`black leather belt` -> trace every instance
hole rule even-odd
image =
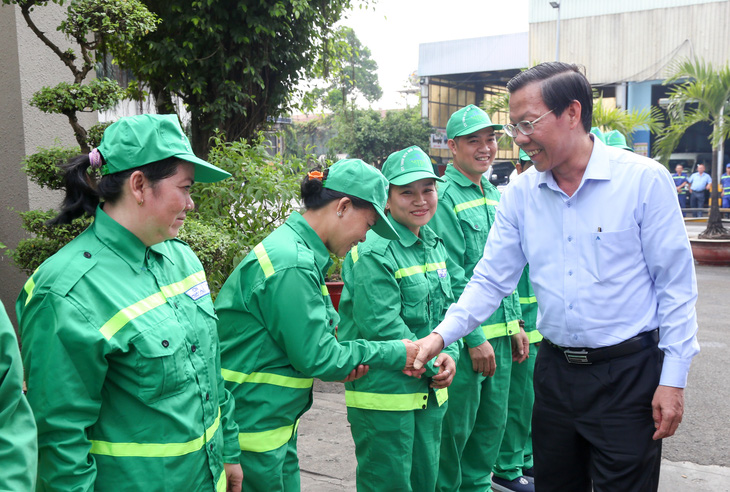
[[[551,347],[563,353],[568,363],[573,364],[588,365],[636,353],[646,348],[657,345],[659,338],[658,328],[651,331],[642,333],[632,338],[618,344],[611,346],[599,348],[575,348],[558,346],[547,339],[543,339]]]

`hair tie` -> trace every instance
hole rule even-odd
[[[95,148],[89,153],[90,167],[93,170],[99,170],[102,166],[102,157],[98,149]]]
[[[322,181],[324,177],[324,174],[320,171],[312,171],[308,173],[309,180],[310,179],[314,179]]]

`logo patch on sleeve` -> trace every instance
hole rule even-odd
[[[192,299],[196,301],[201,298],[205,296],[210,294],[210,290],[206,280],[189,289],[184,293]]]
[[[441,269],[437,269],[438,277],[441,278],[446,278],[447,274],[448,273],[446,268],[439,268]]]

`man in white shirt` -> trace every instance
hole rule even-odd
[[[699,352],[695,306],[697,291],[693,261],[672,178],[664,168],[653,160],[606,145],[589,134],[592,115],[591,85],[576,65],[549,61],[519,74],[509,82],[511,123],[504,129],[535,163],[504,194],[482,258],[459,301],[450,308],[443,322],[420,343],[419,361],[429,360],[444,347],[471,331],[494,310],[498,302],[514,289],[527,261],[539,308],[538,328],[545,338],[538,353],[534,375],[535,397],[533,428],[536,491],[657,490],[662,438],[673,435],[682,419],[684,389],[692,357]]]

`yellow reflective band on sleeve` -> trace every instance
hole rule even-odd
[[[261,453],[276,449],[287,443],[295,433],[299,423],[299,419],[295,424],[267,431],[239,433],[239,445],[242,451],[258,452]]]
[[[519,300],[520,304],[532,304],[537,302],[535,295],[530,297],[520,297]]]
[[[530,344],[539,342],[543,340],[543,336],[540,334],[538,330],[534,330],[532,331],[526,332],[527,337]]]
[[[23,287],[27,297],[26,296],[25,305],[29,303],[32,297],[33,292],[35,285],[34,280],[32,275],[27,281]]]
[[[519,320],[514,320],[507,323],[500,323],[488,325],[482,325],[481,327],[487,339],[496,338],[502,336],[512,335],[519,332]]]
[[[346,390],[346,407],[359,408],[371,410],[392,411],[405,411],[418,409],[422,409],[427,403],[429,393],[396,394],[385,394],[364,392],[352,391]]]
[[[253,250],[257,258],[265,276],[267,278],[274,274],[275,270],[262,243],[259,243]]]
[[[355,246],[351,248],[351,256],[353,260],[353,263],[357,262],[359,258],[358,248],[359,247]]]
[[[151,295],[119,311],[100,328],[101,333],[108,341],[122,328],[132,320],[164,304],[168,298],[182,294],[192,287],[204,281],[205,281],[205,273],[201,270],[180,281],[160,288],[160,292]]]
[[[269,384],[277,386],[299,389],[311,388],[313,385],[313,378],[300,378],[285,376],[269,373],[260,373],[256,372],[249,374],[225,369],[221,369],[222,376],[224,380],[240,384],[247,383]]]
[[[227,481],[225,469],[224,469],[220,476],[216,485],[216,492],[226,492],[227,490]]]
[[[91,440],[91,448],[90,453],[100,455],[119,457],[133,457],[160,458],[182,456],[200,450],[206,443],[210,441],[218,429],[220,421],[220,410],[219,408],[218,415],[212,425],[206,430],[204,435],[190,441],[183,443],[125,443]]]
[[[323,296],[329,296],[329,292],[327,286],[323,284],[322,286],[321,284],[321,292]]]
[[[493,200],[485,198],[487,197],[483,197],[478,199],[458,204],[454,207],[454,212],[457,214],[462,211],[467,209],[472,208],[483,205],[497,206],[500,202]]]
[[[445,262],[440,262],[436,263],[431,263],[423,265],[417,265],[400,269],[396,271],[394,275],[396,279],[424,273],[437,270],[446,268]]]
[[[435,394],[438,404],[439,407],[443,405],[448,399],[448,388],[447,388],[436,389]]]

